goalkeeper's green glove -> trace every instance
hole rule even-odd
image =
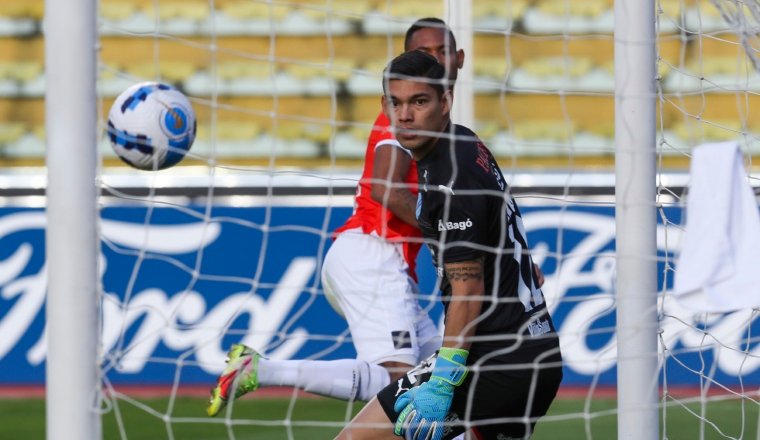
[[[394,410],[400,412],[394,428],[394,434],[404,437],[408,440],[440,440],[443,434],[445,418],[449,412],[455,387],[461,385],[468,373],[465,364],[468,354],[467,350],[454,348],[442,347],[438,353],[433,371],[429,380],[421,385],[413,388],[400,396],[395,402]]]

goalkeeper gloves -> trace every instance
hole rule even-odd
[[[400,396],[395,402],[394,410],[400,412],[394,428],[394,435],[403,436],[408,440],[441,440],[444,429],[444,420],[449,411],[455,387],[461,385],[468,373],[465,364],[468,354],[468,350],[446,347],[442,347],[438,353],[433,371],[429,380],[421,385],[410,390]]]

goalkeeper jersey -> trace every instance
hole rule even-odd
[[[543,294],[538,286],[519,209],[492,154],[472,131],[462,126],[454,125],[454,142],[450,136],[440,138],[435,147],[417,163],[420,189],[417,216],[424,238],[430,249],[441,280],[442,299],[446,308],[451,295],[451,286],[443,269],[443,264],[484,258],[484,296],[492,298],[483,302],[471,351],[488,352],[524,338],[522,343],[529,345],[556,335],[545,305]]]
[[[421,235],[417,227],[406,223],[371,197],[371,186],[373,174],[373,167],[376,148],[381,145],[389,145],[402,149],[403,154],[409,154],[396,140],[390,130],[390,122],[386,116],[381,113],[376,120],[368,141],[362,175],[357,187],[354,202],[354,211],[345,223],[335,231],[336,235],[350,229],[360,228],[365,234],[375,234],[392,242],[398,242],[402,244],[404,257],[410,269],[410,275],[416,279],[415,268],[416,257],[421,246],[420,239]],[[411,166],[404,180],[411,192],[416,195],[418,191],[417,186],[417,175],[415,162],[411,160]]]

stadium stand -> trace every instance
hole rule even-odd
[[[212,9],[206,0],[100,0],[100,90],[107,110],[109,101],[131,83],[141,80],[161,80],[178,86],[196,102],[200,128],[197,152],[211,151],[212,131],[218,137],[213,147],[216,154],[238,157],[265,157],[274,147],[280,156],[360,159],[368,128],[379,109],[379,75],[388,58],[401,50],[403,33],[412,18],[444,14],[440,0],[383,1],[375,0],[303,0],[271,3],[246,0],[217,0]],[[558,155],[557,142],[570,143],[576,154],[608,154],[612,144],[614,74],[613,69],[612,0],[567,1],[563,0],[481,0],[473,2],[474,46],[467,59],[473,64],[477,127],[499,155]],[[688,145],[696,133],[704,139],[720,139],[755,132],[756,126],[738,127],[730,120],[747,120],[748,108],[759,100],[751,93],[742,96],[746,109],[736,103],[737,90],[758,91],[760,81],[736,39],[728,33],[718,11],[708,2],[673,0],[657,1],[660,31],[659,52],[663,103],[660,113],[662,131]],[[44,158],[44,148],[39,148],[44,111],[44,41],[41,29],[44,1],[0,0],[0,119],[4,157]],[[693,123],[707,119],[712,122],[695,131]],[[212,106],[219,111],[213,126],[210,115]],[[700,27],[702,35],[689,32]],[[6,108],[25,109],[10,112]]]

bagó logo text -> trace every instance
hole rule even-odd
[[[464,230],[473,226],[472,220],[468,218],[466,221],[454,222],[444,222],[439,219],[438,226],[438,231],[451,230]]]

